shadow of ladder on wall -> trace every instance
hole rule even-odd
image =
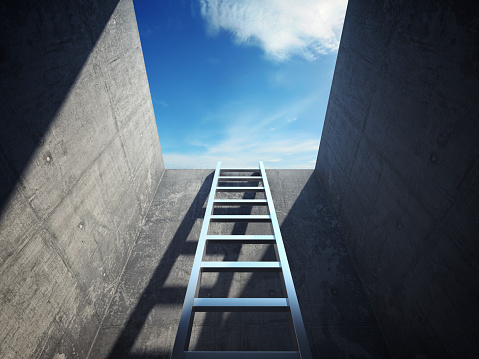
[[[263,163],[259,161],[260,176],[223,176],[228,173],[237,173],[258,172],[258,169],[250,168],[221,168],[221,162],[217,163],[196,252],[171,358],[176,359],[210,359],[221,358],[234,359],[238,358],[279,359],[312,359],[311,354],[286,254]],[[290,315],[295,351],[188,351],[194,312],[240,312],[286,312]],[[262,272],[267,271],[280,272],[282,281],[284,298],[198,298],[202,272],[225,272]],[[220,243],[251,244],[273,244],[275,249],[277,261],[248,262],[208,261],[203,261],[208,242]],[[211,222],[270,222],[273,230],[273,235],[208,235],[209,226]],[[213,215],[213,208],[221,206],[268,206],[269,215]],[[216,199],[216,192],[264,192],[266,199]],[[219,182],[233,182],[247,181],[259,181],[263,182],[263,187],[246,187],[242,186],[226,187],[217,186]]]

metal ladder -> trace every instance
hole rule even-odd
[[[260,176],[224,176],[225,173],[257,172],[259,169],[231,168],[221,168],[221,162],[217,163],[200,235],[175,341],[171,359],[210,359],[221,358],[238,359],[242,358],[275,359],[312,359],[311,354],[282,238],[263,162],[259,161]],[[295,351],[188,351],[190,337],[193,318],[193,312],[213,312],[254,311],[282,311],[290,313],[292,332],[296,335],[294,339]],[[201,276],[201,272],[214,272],[228,271],[239,272],[274,271],[279,272],[281,276],[285,298],[198,298]],[[259,244],[274,244],[277,262],[231,262],[223,261],[215,262],[203,260],[208,242],[246,244],[254,243]],[[273,230],[273,235],[208,235],[209,224],[216,221],[227,222],[270,222]],[[268,206],[269,215],[213,215],[213,208],[221,206],[256,206],[259,205]],[[265,192],[265,199],[215,199],[218,191],[229,192]],[[263,187],[219,187],[217,182],[230,182],[233,181],[262,181]]]

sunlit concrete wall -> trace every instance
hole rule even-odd
[[[479,350],[479,313],[477,309],[479,280],[479,141],[479,60],[478,7],[475,3],[438,1],[378,1],[350,0],[341,41],[316,168],[340,222],[349,250],[392,352],[398,358],[476,357]]]
[[[0,6],[0,87],[1,91],[0,126],[0,358],[69,358],[86,356],[111,298],[164,170],[163,163],[132,1],[128,0],[75,2],[51,1],[8,1]]]

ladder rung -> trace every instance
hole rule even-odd
[[[207,241],[213,241],[216,243],[231,243],[235,244],[239,243],[244,244],[264,244],[275,243],[275,235],[207,235],[206,238]]]
[[[218,178],[218,182],[233,181],[262,181],[262,177],[260,176],[219,176]]]
[[[229,359],[294,359],[300,359],[299,352],[295,351],[229,351],[188,351],[184,352],[184,359],[218,359],[222,358]]]
[[[204,312],[213,312],[217,311],[234,312],[243,311],[247,312],[256,311],[263,311],[267,312],[272,311],[289,311],[289,306],[287,298],[194,298],[193,311]]]
[[[265,190],[264,187],[248,187],[244,186],[228,187],[224,186],[226,187],[217,187],[216,190],[218,192],[262,192]]]
[[[267,200],[265,199],[215,199],[214,201],[214,205],[217,206],[225,205],[234,206],[244,206],[263,205],[267,205]]]
[[[255,262],[221,261],[202,262],[201,267],[202,271],[207,272],[260,272],[281,271],[281,266],[280,262],[266,261]]]
[[[260,172],[260,168],[223,168],[221,169],[220,170],[220,174],[221,176],[222,172]]]
[[[221,168],[221,162],[218,161],[214,175],[191,273],[186,293],[177,333],[172,353],[171,359],[197,358],[212,359],[228,358],[239,359],[253,358],[268,359],[312,359],[311,353],[294,286],[279,225],[277,218],[267,177],[263,162],[259,161],[259,168]],[[295,340],[294,347],[297,351],[264,351],[260,352],[254,351],[239,352],[233,351],[224,352],[220,351],[184,351],[188,348],[195,312],[287,312],[290,316],[293,336]],[[202,272],[244,271],[252,272],[257,271],[279,271],[282,275],[283,289],[286,297],[280,298],[197,298]],[[218,243],[274,243],[278,262],[203,262],[203,258],[206,252],[206,246],[211,241]],[[272,235],[208,235],[210,222],[261,222],[266,221],[271,224]],[[267,205],[269,215],[215,215],[215,206],[252,206],[254,205]],[[239,193],[258,192],[264,193],[263,200],[249,199],[235,199],[215,200],[217,192],[235,192]],[[238,181],[238,183],[227,183],[230,181]],[[247,181],[256,181],[251,184]],[[223,187],[218,184],[228,185]]]
[[[266,222],[271,221],[271,216],[269,215],[211,215],[210,217],[210,221],[213,222]]]

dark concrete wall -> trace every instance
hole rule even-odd
[[[0,5],[0,90],[1,98],[0,119],[0,358],[23,358],[52,357],[59,358],[86,357],[115,289],[164,170],[162,158],[132,1],[127,0],[73,2],[53,1],[10,1]]]
[[[476,3],[437,1],[375,1],[351,0],[348,6],[316,168],[337,215],[349,250],[392,352],[398,358],[478,357],[479,349],[478,272],[479,244],[479,100],[479,60],[478,7]]]

